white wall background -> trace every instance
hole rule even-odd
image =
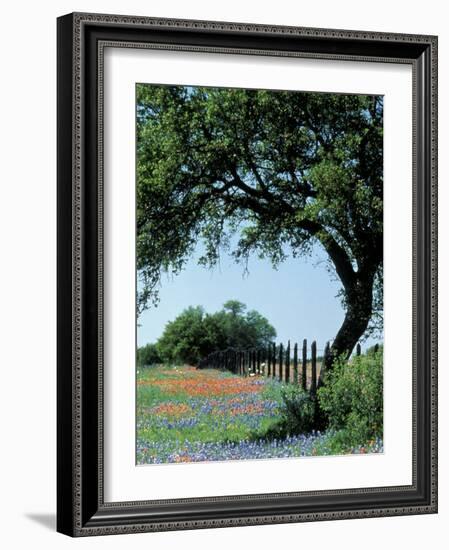
[[[410,550],[431,546],[441,549],[449,518],[449,483],[447,426],[449,403],[444,397],[449,388],[449,375],[443,346],[448,335],[449,259],[445,239],[449,232],[449,219],[444,210],[449,205],[447,151],[449,143],[446,127],[440,122],[440,393],[440,511],[438,515],[269,526],[93,538],[73,540],[55,533],[55,497],[56,367],[55,363],[56,303],[56,187],[55,178],[56,156],[56,17],[72,11],[86,11],[182,18],[191,18],[414,33],[439,34],[440,40],[440,121],[449,120],[447,100],[449,96],[449,35],[445,3],[435,0],[394,3],[389,0],[371,2],[356,0],[322,0],[318,2],[292,2],[287,0],[243,2],[239,0],[212,2],[208,0],[116,1],[61,1],[7,3],[2,7],[0,108],[1,152],[0,248],[2,256],[0,275],[0,417],[1,421],[0,484],[0,539],[4,548],[24,548],[28,545],[39,548],[118,548],[124,545],[131,549],[148,545],[155,549],[180,547],[184,549],[257,547],[262,550],[281,546],[343,549],[361,548],[365,550],[390,548],[397,544]]]

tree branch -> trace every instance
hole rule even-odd
[[[322,227],[320,223],[306,219],[299,222],[298,226],[311,234],[311,235],[316,236],[327,252],[335,266],[337,273],[346,289],[354,284],[356,276],[350,260],[346,252],[337,242],[331,234]]]
[[[227,204],[249,209],[255,213],[267,217],[271,217],[286,214],[293,215],[297,213],[296,209],[286,202],[273,197],[267,192],[255,189],[243,182],[236,169],[232,169],[233,179],[229,181],[221,180],[225,184],[219,188],[214,188],[198,195],[198,197],[202,203],[213,195],[220,195]],[[341,247],[330,233],[318,222],[306,218],[297,222],[297,227],[307,232],[312,237],[316,237],[325,249],[335,266],[337,273],[346,289],[350,287],[355,283],[356,275],[346,251]],[[246,194],[231,196],[226,192],[235,186]],[[261,197],[267,202],[260,202]]]

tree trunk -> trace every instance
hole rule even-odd
[[[330,348],[330,352],[325,356],[324,365],[321,369],[317,385],[318,390],[325,382],[325,374],[331,370],[337,357],[342,357],[349,358],[354,348],[367,329],[372,313],[372,305],[373,285],[374,277],[368,277],[361,281],[360,274],[357,278],[355,285],[351,285],[351,289],[346,289],[346,302],[347,306],[345,318]],[[315,398],[315,429],[322,431],[326,429],[328,425],[328,419],[327,415],[321,408],[319,404],[319,400]]]
[[[331,370],[336,358],[342,356],[348,359],[354,348],[367,329],[372,313],[373,281],[374,277],[369,276],[363,279],[359,276],[355,284],[346,293],[347,310],[344,320],[330,348],[330,352],[325,359],[324,368],[320,374],[319,387],[323,384],[323,376],[325,372]]]

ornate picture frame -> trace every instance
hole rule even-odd
[[[58,18],[58,205],[58,384],[58,460],[57,531],[72,536],[81,536],[356,518],[431,513],[437,513],[437,37],[431,36],[292,27],[97,14],[75,13]],[[154,499],[149,490],[148,499],[107,502],[104,497],[104,397],[105,393],[103,342],[104,282],[103,245],[104,241],[103,148],[104,115],[103,106],[104,76],[104,52],[107,47],[219,53],[224,56],[241,55],[333,60],[366,63],[405,64],[412,68],[412,111],[413,140],[411,164],[413,195],[412,320],[411,367],[412,373],[412,484],[336,489],[231,495]]]

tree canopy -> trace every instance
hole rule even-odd
[[[157,344],[149,343],[137,349],[136,359],[136,363],[138,367],[142,367],[160,364],[162,361],[156,345]]]
[[[172,321],[167,324],[162,335],[156,343],[158,354],[165,363],[187,364],[194,365],[210,353],[228,348],[245,349],[264,347],[276,338],[276,332],[265,317],[253,310],[246,311],[246,306],[238,301],[232,300],[225,303],[222,310],[212,314],[208,313],[200,306],[187,308]]]
[[[158,301],[158,288],[162,272],[180,273],[199,240],[203,243],[204,253],[198,262],[207,267],[216,265],[223,249],[244,265],[251,253],[269,259],[275,267],[289,255],[296,256],[309,253],[317,243],[327,254],[329,265],[341,282],[341,293],[346,315],[332,345],[333,354],[350,353],[355,344],[380,316],[382,309],[383,208],[383,97],[375,96],[301,92],[146,85],[137,86],[137,261],[141,284],[138,305],[142,309]]]

